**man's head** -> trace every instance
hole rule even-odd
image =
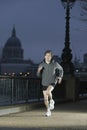
[[[51,62],[53,55],[52,56],[52,51],[51,50],[47,50],[44,54],[45,62],[49,64]]]

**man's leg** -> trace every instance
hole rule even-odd
[[[47,104],[49,104],[48,97],[46,90],[44,90],[43,93],[44,99],[44,103],[47,109],[48,109],[49,105]]]
[[[47,111],[46,115],[49,116],[51,116],[51,112],[49,106],[48,95],[46,90],[43,90],[44,102],[44,103],[46,107]]]
[[[50,99],[51,101],[53,99],[52,92],[54,88],[52,85],[49,85],[47,89],[47,92],[48,96]]]
[[[53,99],[52,92],[54,88],[52,85],[49,85],[47,89],[48,98],[50,99],[50,105],[49,103],[50,107],[50,110],[53,110],[54,109],[54,105],[55,103]]]

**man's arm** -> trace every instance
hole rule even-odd
[[[57,63],[56,74],[57,80],[59,85],[62,81],[63,75],[63,70],[62,66]]]
[[[58,83],[59,85],[62,81],[62,77],[58,77]]]
[[[40,77],[41,73],[41,72],[43,68],[42,66],[39,66],[37,72],[37,76]]]

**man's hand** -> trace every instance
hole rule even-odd
[[[38,73],[40,73],[43,68],[41,65],[38,69]]]
[[[43,68],[41,65],[39,68],[38,66],[37,75],[39,77],[41,77],[41,72]]]
[[[60,77],[58,77],[58,83],[59,85],[62,81],[62,78]]]

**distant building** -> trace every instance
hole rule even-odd
[[[61,58],[59,56],[55,55],[54,54],[53,58],[56,62],[61,63]]]
[[[5,44],[2,50],[2,53],[0,63],[0,73],[3,74],[7,74],[5,73],[9,74],[13,73],[17,74],[23,72],[21,73],[25,73],[27,70],[34,69],[35,71],[36,65],[30,60],[24,60],[24,50],[22,48],[21,42],[19,38],[16,36],[16,32],[15,27],[13,27],[11,37],[9,38],[8,39]]]
[[[80,68],[80,59],[79,59],[75,56],[73,63],[75,68]]]
[[[23,60],[23,49],[22,49],[20,40],[16,37],[16,31],[14,27],[13,26],[12,34],[10,38],[9,38],[5,44],[5,45],[2,52],[2,57],[1,61],[4,63],[9,62],[14,63],[18,62],[22,62]]]
[[[83,56],[83,63],[87,65],[87,54],[86,52]]]

